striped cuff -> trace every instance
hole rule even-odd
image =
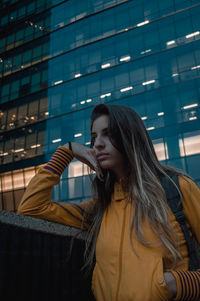
[[[62,146],[60,146],[53,155],[50,160],[44,167],[45,169],[49,170],[54,173],[60,176],[63,172],[64,170],[73,159],[74,157],[73,152],[68,149]]]
[[[175,299],[173,300],[178,301],[191,301],[200,300],[200,270],[196,271],[180,271],[176,270],[178,271],[170,271],[174,276],[176,280],[177,288],[177,295]]]

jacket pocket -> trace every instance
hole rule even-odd
[[[163,267],[163,259],[161,258],[159,258],[158,262],[155,269],[153,276],[152,287],[152,293],[153,297],[152,300],[156,300],[165,301],[172,300],[173,294],[167,285],[165,281]]]

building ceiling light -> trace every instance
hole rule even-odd
[[[152,51],[152,49],[149,49],[142,51],[141,54],[144,54]]]
[[[149,117],[146,116],[141,117],[142,120],[145,120]]]
[[[127,61],[128,61],[132,58],[130,56],[126,56],[121,58],[120,57],[120,62]]]
[[[191,70],[199,69],[200,67],[200,65],[195,66],[191,67]]]
[[[105,94],[100,96],[100,98],[103,98],[108,97],[112,94],[111,93],[107,93]]]
[[[77,78],[81,76],[80,72],[79,74],[75,74],[75,76],[73,77]]]
[[[153,130],[156,128],[152,126],[152,127],[147,128],[148,131]]]
[[[15,153],[24,151],[24,148],[20,148],[22,149],[18,149],[14,150]]]
[[[109,63],[107,63],[100,66],[102,67],[100,68],[104,69],[110,67],[112,65]]]
[[[174,73],[173,72],[172,77],[174,77],[178,76],[178,73]]]
[[[82,133],[78,133],[73,136],[75,137],[81,137],[82,135]]]
[[[85,101],[81,101],[80,104],[85,104]]]
[[[86,101],[87,103],[92,102],[92,99],[87,99]]]
[[[8,155],[7,151],[6,153],[1,153],[0,156],[7,156]]]
[[[194,104],[188,105],[183,107],[184,111],[186,109],[194,108],[192,107],[197,107],[199,105],[196,103]]]
[[[61,140],[63,139],[60,138],[52,140],[52,143],[55,143],[63,141]]]
[[[124,92],[130,90],[134,89],[133,88],[132,86],[128,87],[125,88],[121,89],[120,88],[120,92]]]
[[[190,120],[196,120],[198,118],[195,116],[193,116],[188,119]]]
[[[164,114],[164,112],[160,112],[156,114],[159,116],[163,116]]]
[[[169,41],[166,43],[168,47],[169,46],[175,44],[175,40],[170,40],[172,41]]]
[[[137,24],[136,26],[139,27],[147,24],[151,21],[148,20],[146,20],[142,22]]]
[[[59,81],[54,82],[54,85],[57,85],[63,83],[63,80],[59,80]]]
[[[200,34],[200,31],[195,31],[197,32],[194,32],[190,34],[186,35],[186,37],[187,39],[198,35]]]
[[[29,146],[33,149],[41,146],[40,144],[37,144],[35,145]]]
[[[143,82],[142,85],[148,85],[152,83],[155,83],[155,80],[151,80],[149,81]]]
[[[86,142],[85,145],[90,145],[92,143],[90,142]]]

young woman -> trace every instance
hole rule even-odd
[[[160,180],[163,176],[168,177],[169,172],[177,172],[184,211],[189,227],[200,244],[200,191],[197,185],[184,173],[167,166],[161,165],[157,158],[150,138],[141,119],[133,109],[125,106],[100,104],[95,107],[91,116],[91,149],[74,142],[60,146],[46,165],[40,169],[28,186],[18,209],[18,213],[24,214],[80,228],[87,231],[86,247],[86,266],[90,266],[95,255],[96,261],[92,281],[92,290],[97,301],[150,301],[173,300],[200,300],[200,271],[188,271],[189,265],[189,257],[185,238],[180,226],[168,205]],[[93,199],[79,204],[51,202],[51,194],[53,186],[59,183],[61,174],[74,157],[86,164],[97,173],[92,180]]]

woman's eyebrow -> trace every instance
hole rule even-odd
[[[103,132],[104,132],[108,130],[108,127],[104,128],[100,131]],[[97,133],[95,132],[91,132],[91,135],[95,135]]]

